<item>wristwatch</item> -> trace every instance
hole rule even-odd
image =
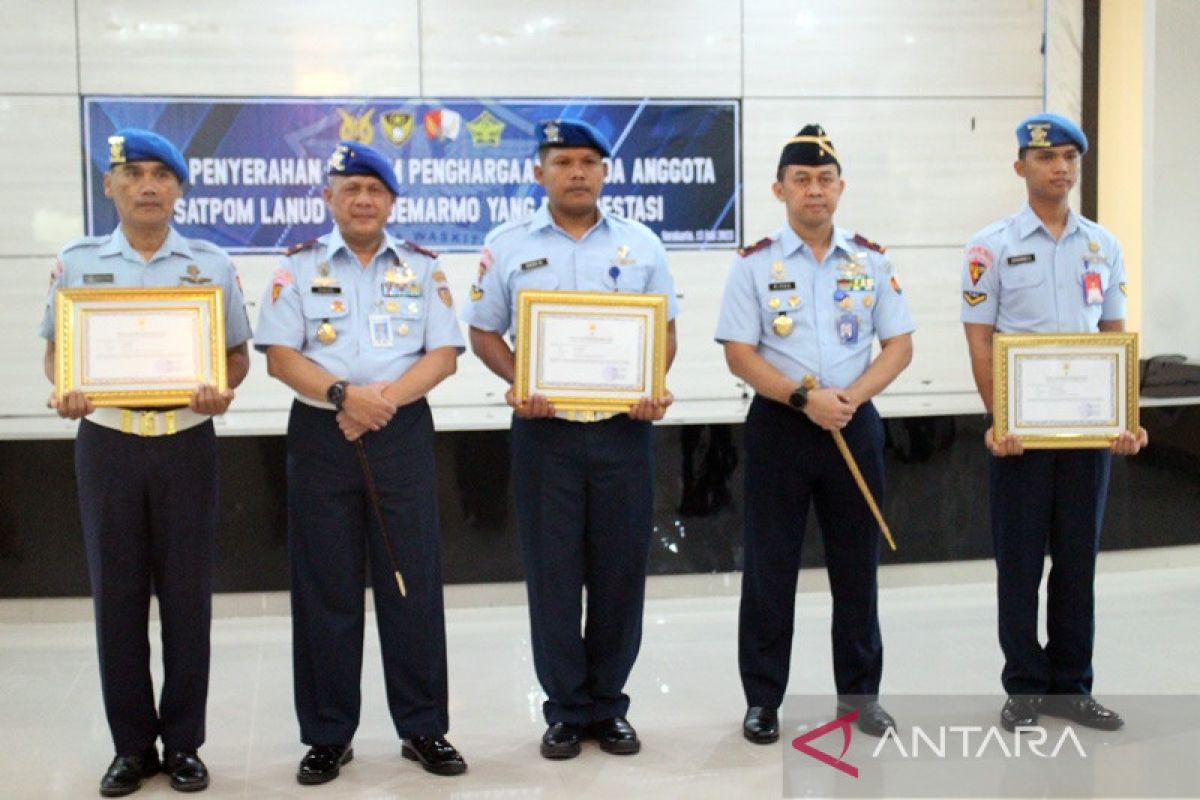
[[[346,398],[346,392],[350,382],[343,380],[339,380],[330,385],[326,392],[326,400],[333,405],[337,411],[341,411]]]
[[[805,386],[800,385],[792,392],[788,399],[788,404],[794,411],[802,411],[806,406],[808,398],[808,390]]]

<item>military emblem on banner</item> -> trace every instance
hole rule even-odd
[[[452,110],[443,108],[429,111],[424,115],[423,122],[427,138],[439,141],[452,141],[457,139],[460,134],[462,125],[462,118],[460,114]]]
[[[407,142],[412,133],[414,125],[414,116],[410,113],[399,111],[392,111],[381,115],[379,122],[380,128],[388,140],[395,146],[400,146]]]
[[[375,109],[370,109],[360,116],[357,116],[339,108],[337,110],[342,119],[339,134],[339,138],[358,142],[369,145],[373,141],[374,133],[371,119],[374,114]]]
[[[486,146],[499,146],[501,142],[501,137],[506,124],[495,116],[489,111],[485,110],[465,125],[472,139],[472,144],[477,147]]]

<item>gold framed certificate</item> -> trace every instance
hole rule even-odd
[[[85,288],[59,289],[56,296],[56,341],[55,394],[60,397],[72,390],[81,390],[96,406],[155,407],[187,405],[199,384],[214,384],[220,392],[227,388],[223,297],[221,287],[173,288]]]
[[[1127,331],[1073,334],[998,334],[993,337],[993,397],[994,435],[998,438],[1013,432],[1027,448],[1107,448],[1122,431],[1138,432],[1139,422],[1138,371],[1138,334]]]
[[[643,397],[663,397],[665,390],[667,322],[667,300],[666,295],[523,290],[518,293],[515,347],[516,362],[514,392],[518,403],[535,394],[543,394],[558,410],[626,412]]]

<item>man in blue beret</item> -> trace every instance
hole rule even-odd
[[[562,413],[538,393],[518,404],[513,397],[515,350],[504,337],[515,339],[516,294],[523,289],[665,294],[668,304],[667,365],[675,355],[674,319],[678,308],[662,242],[642,224],[604,212],[598,203],[612,147],[592,125],[572,118],[539,122],[535,177],[546,190],[546,201],[530,218],[498,226],[487,235],[471,303],[464,313],[472,348],[489,369],[511,386],[505,397],[514,410],[512,425],[512,474],[530,609],[533,656],[538,679],[548,698],[542,707],[548,727],[541,741],[541,755],[554,760],[579,755],[581,738],[591,737],[609,754],[634,754],[641,743],[626,718],[630,698],[622,692],[640,646],[646,569],[653,521],[653,422],[663,417],[673,397],[644,397],[625,414]],[[587,587],[586,620],[581,634],[582,596]]]
[[[742,730],[747,741],[765,746],[779,740],[778,709],[786,693],[792,647],[795,594],[806,522],[811,505],[820,524],[833,601],[832,648],[839,713],[855,713],[859,729],[877,737],[896,725],[878,700],[883,664],[883,647],[878,618],[877,578],[882,534],[830,432],[842,434],[874,495],[882,503],[885,432],[872,398],[887,387],[911,361],[913,325],[895,271],[883,248],[834,224],[834,215],[845,187],[839,155],[823,126],[810,123],[784,143],[772,191],[786,210],[786,224],[780,231],[739,252],[727,279],[715,339],[722,344],[729,370],[756,390],[745,423],[746,470],[745,475],[744,569],[738,631],[738,663],[747,704]]]
[[[197,752],[204,741],[209,670],[212,574],[217,520],[218,460],[212,416],[224,414],[249,368],[247,343],[251,332],[238,279],[227,254],[204,240],[185,239],[170,226],[173,210],[188,176],[183,156],[173,144],[149,130],[122,129],[109,139],[109,170],[103,176],[104,194],[114,202],[120,225],[110,234],[79,239],[60,251],[40,332],[47,342],[44,360],[46,375],[53,383],[56,357],[54,296],[59,288],[218,286],[223,291],[228,391],[220,392],[212,385],[198,386],[188,406],[153,410],[96,407],[80,390],[50,397],[50,405],[64,418],[81,419],[74,450],[83,531],[94,600],[102,690],[116,755],[99,785],[102,796],[119,796],[138,790],[142,780],[163,770],[176,790],[193,791],[208,787],[208,773]],[[155,708],[147,633],[150,593],[157,595],[161,617],[164,679],[159,705]],[[164,747],[161,762],[155,743],[160,736]]]
[[[1114,731],[1123,725],[1122,717],[1093,700],[1094,576],[1112,455],[1134,455],[1149,442],[1146,431],[1120,433],[1108,450],[1047,449],[1026,452],[1012,432],[997,440],[989,426],[983,442],[990,451],[990,501],[998,586],[999,636],[1005,660],[1001,679],[1008,696],[1000,718],[1007,731],[1038,725],[1039,714],[1062,717],[1090,727]],[[983,228],[970,239],[964,256],[961,311],[976,385],[990,417],[993,399],[993,333],[1067,333],[1124,331],[1127,285],[1120,244],[1110,232],[1069,208],[1069,193],[1078,179],[1081,158],[1089,149],[1086,135],[1072,120],[1044,112],[1024,119],[1016,128],[1018,155],[1013,169],[1026,184],[1027,203],[1017,214]],[[1039,590],[1047,548],[1052,560],[1047,599],[1047,645],[1041,645],[1038,633]]]
[[[336,225],[331,232],[288,251],[262,298],[256,348],[266,352],[269,372],[296,393],[288,428],[288,493],[295,702],[302,742],[310,747],[297,769],[297,782],[308,785],[332,781],[353,757],[352,741],[360,720],[364,611],[364,558],[370,563],[389,710],[402,743],[401,754],[439,776],[465,773],[467,763],[445,737],[449,727],[446,650],[432,416],[425,395],[453,372],[464,345],[447,282],[434,253],[390,235],[385,227],[400,187],[391,163],[374,148],[343,140],[330,158],[324,197]]]

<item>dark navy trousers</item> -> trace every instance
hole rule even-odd
[[[289,532],[293,634],[294,695],[302,742],[308,745],[348,745],[359,726],[364,625],[365,562],[369,560],[389,709],[397,733],[403,738],[444,735],[448,729],[447,670],[433,425],[428,404],[423,399],[400,408],[384,430],[366,433],[362,438],[392,546],[406,584],[407,598],[400,594],[369,497],[355,445],[346,440],[337,425],[334,412],[295,402],[290,415],[287,445]]]
[[[107,428],[82,420],[75,443],[75,463],[82,523],[95,612],[100,674],[106,715],[117,754],[138,754],[161,738],[165,749],[191,751],[204,743],[209,670],[212,579],[218,502],[218,467],[215,435],[211,421],[173,435],[145,438]],[[160,610],[164,678],[157,709],[151,677],[148,626],[151,593],[157,596]]]
[[[543,708],[546,721],[581,725],[626,714],[630,700],[623,690],[640,648],[646,573],[653,518],[653,433],[651,424],[621,415],[600,422],[584,423],[553,419],[526,420],[514,416],[512,427],[513,482],[530,610],[532,648],[536,673],[548,698]],[[587,598],[584,619],[583,593]]]
[[[787,406],[756,395],[745,422],[745,464],[744,571],[739,619],[739,664],[747,705],[777,708],[782,702],[788,681],[793,633],[795,597],[802,545],[810,505],[814,507],[821,531],[832,596],[832,647],[837,694],[877,696],[882,673],[883,651],[877,612],[877,577],[881,532],[830,434]],[[842,432],[880,507],[883,502],[883,426],[873,404],[861,406]]]
[[[1106,450],[1039,450],[1014,457],[990,458],[992,532],[997,569],[999,636],[1005,659],[1002,680],[1008,694],[1090,694],[1092,685],[1092,658],[1094,635],[1094,575],[1111,465],[1111,453]],[[1038,633],[1039,590],[1047,549],[1052,561],[1047,590],[1047,645],[1041,646]]]

